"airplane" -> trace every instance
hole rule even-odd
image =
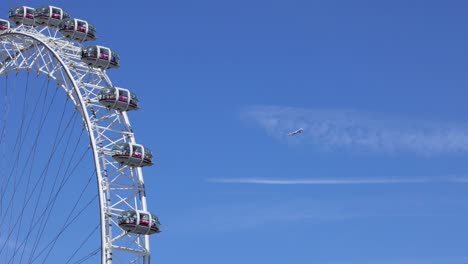
[[[288,136],[293,136],[297,134],[301,133],[305,130],[303,128],[299,128],[299,129],[292,132],[288,133]]]

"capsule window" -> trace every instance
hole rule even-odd
[[[149,217],[150,219],[149,215],[144,213],[140,213],[140,221],[139,225],[145,226],[149,226]]]
[[[113,89],[107,88],[103,88],[99,94],[100,98],[100,99],[105,100],[115,100],[116,96],[115,95],[115,90]]]
[[[120,155],[129,155],[130,153],[130,146],[127,144],[115,144],[112,149],[113,150],[115,154]]]
[[[91,35],[94,39],[96,34],[96,29],[93,25],[89,25],[88,23],[88,35]]]
[[[151,160],[153,156],[151,151],[149,149],[145,148],[144,159]]]
[[[21,7],[16,7],[18,8],[11,9],[8,14],[10,16],[8,17],[17,16],[23,16],[24,14],[24,9]]]
[[[155,216],[153,216],[152,219],[152,224],[150,225],[154,226],[157,226],[159,223],[158,218]]]
[[[5,30],[9,28],[9,23],[8,21],[0,20],[0,30]]]
[[[137,217],[137,216],[136,212],[132,211],[134,212],[129,212],[130,223],[134,223],[135,225]]]
[[[126,102],[128,102],[128,91],[124,90],[119,90],[119,101]]]
[[[59,19],[61,19],[61,10],[57,8],[52,8],[52,18]]]
[[[114,100],[116,99],[116,96],[117,90],[113,88],[114,89],[109,89],[109,95],[108,93],[109,99]]]
[[[109,60],[110,51],[108,49],[104,48],[100,48],[100,57],[99,57],[100,59]]]
[[[75,25],[75,21],[73,20],[68,20],[63,24],[62,28],[66,30],[74,30]]]
[[[83,56],[86,57],[96,57],[96,51],[95,47],[89,47],[84,49],[83,50]]]
[[[77,31],[84,32],[86,32],[86,29],[87,23],[83,21],[78,21],[77,26]]]
[[[62,19],[69,19],[70,17],[68,13],[63,11],[62,12]]]
[[[131,97],[130,103],[137,104],[139,103],[139,99],[138,98],[135,94],[131,93],[130,97]]]
[[[36,9],[37,13],[40,15],[46,15],[50,14],[48,12],[48,8],[46,7],[40,7]]]
[[[123,152],[128,155],[130,155],[130,145],[126,144],[125,146],[124,144]]]
[[[139,158],[141,158],[143,154],[143,150],[141,146],[135,146],[137,145],[133,146],[133,150],[132,157]]]
[[[119,58],[118,54],[117,54],[114,52],[112,52],[111,61],[115,63],[118,63],[119,62]]]
[[[34,10],[32,9],[27,8],[26,11],[26,18],[28,18],[33,19],[34,17]]]

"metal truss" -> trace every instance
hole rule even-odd
[[[63,38],[56,29],[45,27],[35,27],[20,25],[0,33],[0,76],[16,73],[21,70],[43,74],[56,82],[57,86],[63,89],[68,97],[75,104],[75,110],[80,113],[89,135],[90,147],[93,152],[98,185],[100,207],[102,264],[123,263],[150,263],[150,252],[149,237],[125,232],[117,225],[117,218],[124,210],[140,210],[147,211],[147,206],[142,169],[123,166],[112,159],[111,154],[111,149],[114,144],[122,142],[137,143],[126,112],[107,109],[98,102],[97,95],[100,89],[113,86],[111,81],[104,70],[91,68],[81,61],[82,43]]]

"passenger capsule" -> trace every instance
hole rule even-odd
[[[100,46],[90,46],[82,49],[81,58],[85,63],[92,67],[106,69],[113,68],[117,68],[120,66],[118,54],[114,52],[110,49],[106,47]]]
[[[153,165],[152,160],[153,156],[150,150],[141,145],[137,144],[129,143],[116,143],[112,148],[112,156],[117,162],[133,167],[140,167]]]
[[[118,225],[124,230],[131,233],[146,235],[157,233],[160,233],[160,223],[158,217],[148,212],[136,210],[129,210],[123,212],[118,218]]]
[[[68,19],[70,18],[69,14],[65,12],[60,8],[52,6],[43,6],[35,9],[35,19],[37,24],[42,25],[56,27],[58,27],[62,21],[63,20]]]
[[[78,19],[68,19],[62,21],[59,26],[59,30],[62,34],[65,37],[80,41],[96,40],[96,30],[94,26],[90,24],[86,21]]]
[[[99,91],[98,95],[98,99],[100,103],[108,108],[120,111],[126,111],[135,110],[139,109],[139,101],[137,96],[132,92],[126,89],[115,87],[108,88],[104,88]]]
[[[19,6],[10,9],[8,14],[10,19],[16,23],[18,24],[22,24],[32,26],[35,24],[34,13],[35,13],[35,9],[31,7],[23,6]]]
[[[0,31],[2,31],[6,30],[10,28],[10,24],[9,21],[1,19],[0,20]]]

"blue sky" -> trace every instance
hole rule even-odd
[[[115,85],[133,90],[141,97],[142,109],[129,114],[138,140],[152,149],[157,158],[155,166],[144,169],[149,206],[162,220],[163,233],[152,237],[152,260],[157,263],[221,263],[368,264],[468,264],[468,192],[468,121],[468,29],[468,3],[464,1],[369,1],[244,0],[234,1],[197,0],[163,1],[33,1],[23,2],[7,0],[2,2],[4,18],[9,7],[21,4],[33,6],[48,4],[62,7],[75,17],[88,20],[97,27],[98,44],[110,47],[120,54],[122,68],[107,72]],[[285,134],[300,127],[306,130],[293,138]]]

